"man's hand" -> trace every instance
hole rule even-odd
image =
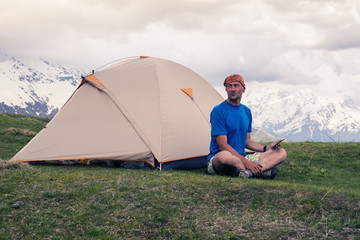
[[[267,149],[271,150],[272,149],[277,149],[280,145],[280,143],[285,139],[282,139],[278,140],[269,145]]]
[[[254,175],[258,175],[262,173],[262,165],[258,164],[260,163],[247,161],[245,165],[246,169],[250,170]]]

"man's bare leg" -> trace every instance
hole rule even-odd
[[[246,169],[242,161],[237,157],[227,151],[221,151],[215,155],[212,161],[214,169],[218,174],[223,175],[231,175],[236,168],[242,170],[246,170]],[[285,150],[281,148],[272,149],[260,155],[259,163],[262,167],[263,172],[276,166],[282,162],[286,159],[287,155]]]
[[[277,149],[272,149],[263,153],[260,155],[260,159],[258,163],[262,166],[262,171],[265,171],[274,167],[286,160],[287,155],[286,151],[282,148],[275,148]]]
[[[238,168],[242,170],[246,170],[244,165],[240,159],[229,152],[227,151],[221,151],[215,155],[212,161],[213,165],[214,168],[217,173],[221,175],[231,175],[235,169],[236,168]]]

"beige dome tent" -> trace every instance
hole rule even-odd
[[[161,169],[188,169],[205,167],[210,141],[210,112],[214,106],[224,100],[219,93],[206,81],[197,74],[184,66],[164,59],[148,57],[139,57],[121,61],[85,77],[78,88],[59,112],[26,146],[13,157],[11,161],[70,161],[74,162],[85,161],[89,162],[102,160],[142,162]]]

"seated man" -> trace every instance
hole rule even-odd
[[[253,177],[274,178],[275,174],[274,167],[284,161],[287,155],[285,150],[279,147],[279,141],[274,142],[268,146],[260,144],[251,139],[252,123],[252,117],[251,110],[241,103],[242,94],[245,92],[245,85],[243,77],[237,74],[232,74],[225,79],[224,84],[228,97],[225,101],[213,108],[210,118],[211,126],[211,135],[210,152],[208,156],[208,173],[231,176],[237,176],[245,178]],[[255,151],[257,153],[246,155],[245,148]]]

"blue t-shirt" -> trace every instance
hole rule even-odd
[[[229,103],[225,99],[225,101],[218,105],[214,107],[212,111],[210,116],[211,130],[211,135],[210,152],[208,156],[208,162],[216,153],[220,152],[220,150],[215,138],[215,137],[219,135],[223,135],[227,136],[227,140],[228,144],[236,150],[240,155],[246,156],[245,147],[246,143],[247,133],[252,131],[252,117],[251,110],[246,106],[242,104],[239,106],[234,106]]]

